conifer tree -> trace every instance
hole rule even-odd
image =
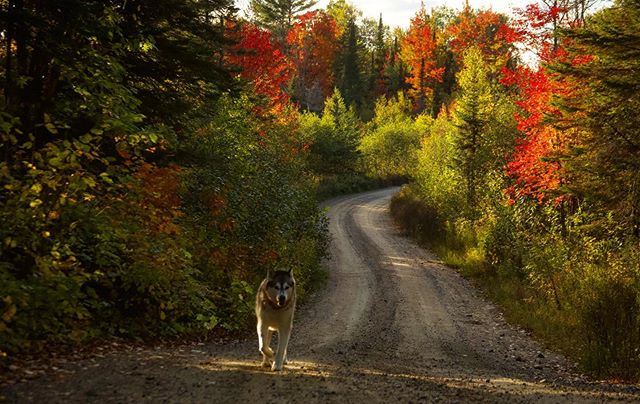
[[[251,0],[250,9],[258,25],[271,31],[274,36],[281,44],[285,43],[286,36],[294,23],[295,16],[313,7],[317,2],[317,0]]]
[[[350,19],[347,24],[346,32],[343,35],[343,40],[341,46],[341,54],[338,60],[337,73],[338,81],[338,87],[343,95],[345,102],[349,105],[355,105],[359,107],[363,98],[363,88],[360,57],[360,47],[359,43],[358,30],[355,19]]]
[[[613,216],[619,230],[640,236],[640,133],[640,44],[640,3],[632,0],[618,0],[614,7],[604,9],[588,20],[585,27],[568,33],[567,50],[570,56],[563,62],[558,62],[549,66],[563,77],[569,75],[579,86],[580,92],[576,95],[562,95],[559,102],[564,114],[555,124],[565,130],[579,130],[582,146],[575,148],[573,158],[569,162],[576,181],[571,185],[600,217]]]
[[[455,138],[456,156],[455,161],[461,173],[466,189],[466,194],[468,206],[473,209],[477,200],[476,196],[482,169],[488,157],[487,143],[485,130],[489,123],[493,100],[490,83],[487,77],[488,71],[481,52],[477,47],[471,47],[464,53],[464,69],[456,76],[460,87],[460,93],[456,103],[454,114],[454,121],[459,131]]]
[[[397,37],[394,37],[393,44],[390,49],[388,62],[385,67],[385,71],[384,75],[386,92],[387,97],[396,96],[398,92],[406,90],[405,79],[405,70],[402,61],[399,56],[400,49]]]
[[[373,53],[373,59],[371,77],[372,81],[371,86],[372,98],[375,99],[384,94],[385,90],[384,71],[387,52],[385,41],[385,27],[382,18],[382,14],[380,14],[379,20],[376,32]]]
[[[352,107],[348,107],[339,90],[336,88],[331,96],[326,100],[321,121],[321,128],[311,147],[312,160],[315,160],[314,165],[317,171],[329,174],[353,173],[358,157],[357,147],[359,140],[359,121]]]

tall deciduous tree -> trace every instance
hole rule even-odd
[[[295,67],[287,57],[282,52],[279,44],[272,40],[271,33],[250,24],[244,24],[239,33],[239,42],[231,48],[226,57],[228,65],[240,68],[239,75],[244,79],[251,82],[256,92],[268,99],[270,110],[275,113],[281,113],[289,102],[289,94],[285,92],[285,88],[295,71]]]
[[[326,8],[327,12],[337,23],[339,37],[342,36],[346,31],[350,20],[356,20],[362,16],[362,11],[355,7],[346,0],[330,0]]]
[[[412,19],[408,32],[402,42],[401,51],[401,57],[407,66],[409,71],[406,81],[411,87],[409,94],[414,103],[414,107],[417,112],[422,112],[432,100],[434,86],[436,82],[441,80],[443,69],[436,66],[435,50],[436,50],[436,32],[433,25],[433,21],[428,14],[423,3],[421,8]]]
[[[338,48],[337,27],[336,22],[325,11],[312,11],[300,16],[298,20],[288,35],[287,39],[291,61],[296,65],[297,76],[294,81],[294,96],[301,107],[317,112],[322,112],[324,99],[330,96],[335,85],[334,64]]]
[[[507,16],[488,10],[473,10],[467,5],[456,18],[456,22],[448,27],[447,32],[450,37],[449,46],[457,63],[461,64],[465,50],[471,46],[478,47],[482,52],[485,61],[494,76],[510,61],[513,48],[512,42],[515,38],[515,32],[506,24]]]

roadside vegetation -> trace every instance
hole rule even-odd
[[[50,350],[51,344],[76,344],[105,337],[156,338],[190,335],[195,337],[246,330],[252,324],[254,291],[268,267],[293,267],[302,296],[322,278],[319,262],[325,251],[326,229],[316,202],[314,182],[306,167],[303,145],[290,135],[297,129],[297,115],[284,103],[278,104],[259,94],[251,83],[236,77],[238,29],[219,24],[236,18],[232,1],[170,1],[89,1],[51,2],[11,1],[2,3],[3,36],[9,40],[0,53],[2,60],[0,205],[0,355]]]
[[[462,55],[462,69],[457,74],[453,102],[445,106],[424,135],[412,173],[413,181],[392,200],[391,213],[407,232],[432,247],[445,262],[477,281],[490,298],[502,305],[509,320],[522,325],[547,344],[557,348],[578,361],[584,369],[600,377],[638,381],[640,374],[640,261],[638,207],[638,118],[632,107],[638,103],[637,51],[638,7],[637,3],[621,1],[582,20],[573,18],[575,9],[558,10],[530,7],[512,25],[521,41],[538,50],[539,67],[505,64],[499,75],[493,74],[491,60],[481,47],[470,46]],[[546,22],[561,22],[562,29],[540,30]]]

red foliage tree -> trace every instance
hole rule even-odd
[[[240,77],[252,83],[257,94],[265,96],[269,101],[269,106],[272,112],[276,113],[281,112],[289,105],[290,98],[285,90],[286,86],[290,81],[295,71],[295,67],[272,38],[270,33],[250,24],[244,24],[239,31],[238,42],[227,52],[226,61],[229,65],[238,67]]]
[[[461,64],[464,51],[471,46],[476,46],[482,51],[485,60],[493,72],[499,72],[511,57],[514,42],[518,37],[515,31],[505,23],[506,18],[502,15],[489,10],[474,11],[467,6],[460,14],[456,23],[449,26],[446,33],[451,36],[449,45],[457,62]]]
[[[552,199],[556,202],[561,202],[569,196],[569,191],[564,186],[567,182],[566,174],[563,164],[563,157],[567,155],[569,149],[580,141],[574,130],[565,130],[549,122],[554,121],[558,124],[562,119],[562,112],[552,103],[555,97],[570,98],[578,92],[579,82],[549,71],[545,66],[551,63],[567,63],[578,64],[587,63],[591,58],[587,55],[580,55],[570,60],[559,42],[555,31],[562,24],[568,24],[568,8],[555,6],[542,8],[535,3],[520,11],[520,18],[515,20],[513,31],[519,41],[537,55],[543,66],[534,69],[526,66],[520,66],[513,71],[503,67],[501,83],[515,90],[519,99],[516,103],[522,110],[515,115],[518,130],[523,134],[517,141],[516,148],[506,168],[507,174],[515,181],[507,191],[511,198],[530,197],[543,201]]]
[[[296,92],[301,103],[308,103],[313,90],[320,90],[321,102],[332,93],[335,82],[333,66],[338,48],[338,29],[335,20],[325,12],[320,10],[305,13],[300,16],[288,34],[287,41],[289,48],[289,54],[297,69]]]
[[[544,62],[549,62],[560,56],[563,51],[560,46],[558,34],[558,28],[580,24],[582,20],[572,19],[568,0],[560,0],[553,3],[538,3],[530,4],[523,9],[514,9],[516,17],[512,21],[511,26],[514,39],[520,43],[524,51],[532,53],[540,60]]]
[[[437,43],[435,30],[432,24],[432,20],[427,13],[423,3],[421,8],[411,20],[410,26],[406,35],[402,40],[400,56],[403,61],[409,69],[409,74],[406,81],[411,87],[408,92],[410,96],[413,100],[415,109],[420,112],[426,107],[426,103],[432,96],[435,83],[441,81],[444,68],[437,67],[435,55]]]

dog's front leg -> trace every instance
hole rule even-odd
[[[272,366],[272,370],[277,371],[282,370],[287,348],[291,330],[291,326],[287,326],[289,327],[284,327],[278,330],[278,346],[276,354],[275,360]]]
[[[272,331],[269,330],[268,327],[261,322],[258,322],[257,326],[257,330],[259,342],[259,350],[262,354],[263,358],[261,366],[268,367],[273,357],[273,352],[269,346],[272,334]]]

